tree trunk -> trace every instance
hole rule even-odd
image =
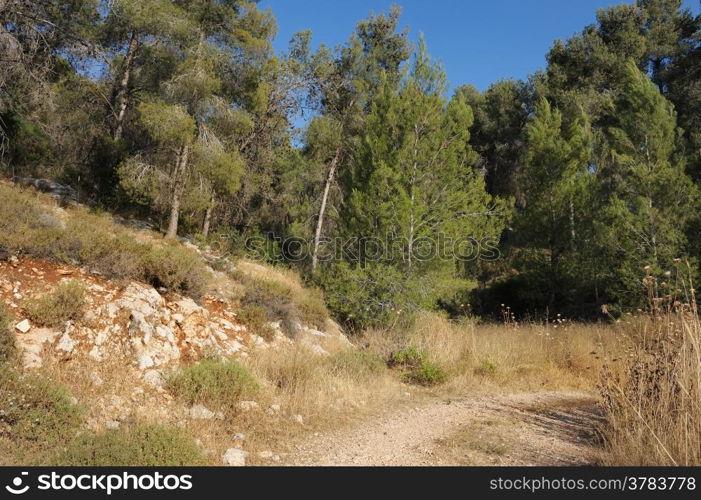
[[[185,145],[181,147],[177,156],[175,169],[173,175],[173,189],[171,201],[171,207],[168,227],[164,238],[173,239],[177,237],[177,233],[181,200],[183,188],[183,179],[184,171],[187,165],[189,153],[189,146]]]
[[[202,235],[205,240],[207,239],[209,233],[212,214],[215,203],[215,195],[212,191],[210,202],[206,210],[203,224]]]
[[[115,115],[115,123],[113,133],[113,138],[117,140],[121,139],[123,132],[124,120],[129,103],[128,93],[131,75],[136,52],[138,47],[138,38],[136,33],[132,33],[129,43],[123,66],[122,77],[117,88],[115,90],[113,102],[113,112]]]
[[[322,198],[316,229],[312,257],[312,274],[315,272],[318,264],[318,248],[319,248],[322,231],[324,217],[330,189],[333,182],[338,164],[341,154],[342,146],[339,145],[330,164]]]

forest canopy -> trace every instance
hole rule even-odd
[[[643,0],[599,10],[596,21],[568,39],[553,41],[545,68],[523,80],[503,79],[481,92],[467,82],[450,93],[444,69],[429,52],[430,40],[412,43],[407,30],[400,29],[401,7],[360,20],[346,42],[336,47],[313,46],[310,30],[297,32],[283,53],[272,49],[277,27],[273,13],[245,0],[0,0],[0,173],[9,180],[50,179],[78,190],[82,203],[152,223],[167,238],[187,238],[222,252],[250,256],[253,241],[257,258],[294,267],[324,291],[329,307],[350,329],[407,322],[418,309],[439,309],[452,316],[498,316],[505,304],[516,314],[536,318],[554,314],[591,320],[605,312],[614,316],[645,306],[645,290],[652,279],[662,294],[674,292],[669,273],[681,265],[696,277],[700,260],[701,104],[701,19],[682,7],[682,0]]]

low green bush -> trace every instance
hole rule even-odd
[[[197,445],[191,438],[184,436],[181,430],[158,425],[137,424],[123,429],[108,430],[100,434],[90,434],[81,436],[72,441],[64,452],[59,455],[56,461],[61,466],[166,466],[205,465],[206,461]]]
[[[81,318],[83,314],[85,305],[85,288],[79,283],[75,281],[64,281],[56,286],[52,291],[37,299],[29,299],[24,302],[23,306],[29,317],[34,323],[42,326],[59,327],[69,320],[77,320]]]
[[[0,366],[5,363],[10,363],[16,359],[17,353],[16,339],[12,329],[12,317],[5,307],[3,303],[0,303]]]
[[[375,263],[362,267],[352,267],[345,262],[341,262],[324,267],[317,277],[317,281],[325,293],[327,305],[336,318],[352,331],[360,331],[371,327],[385,328],[398,326],[409,327],[413,321],[413,314],[417,309],[417,305],[411,293],[412,287],[405,276],[392,266]]]
[[[0,185],[0,249],[14,254],[31,256],[53,260],[62,263],[78,263],[113,279],[137,279],[146,281],[156,286],[162,286],[197,299],[204,295],[209,279],[209,274],[200,256],[176,243],[157,246],[136,241],[130,232],[112,222],[108,216],[89,212],[82,209],[71,209],[66,217],[59,217],[44,206],[53,202],[48,197],[6,185]]]
[[[259,389],[259,384],[247,367],[233,360],[223,362],[212,360],[205,360],[179,369],[172,373],[167,381],[167,388],[174,396],[188,404],[201,404],[215,408],[233,408],[236,402],[257,393]]]
[[[243,307],[237,311],[237,318],[241,321],[254,333],[269,341],[273,339],[275,331],[268,320],[266,311],[263,307],[256,305],[249,305]]]
[[[296,325],[304,324],[319,328],[323,328],[329,315],[324,302],[323,296],[318,289],[304,289],[303,293],[295,293],[283,283],[270,279],[238,275],[238,279],[244,283],[245,291],[241,301],[244,307],[256,306],[265,310],[267,321],[281,320],[283,329],[289,334],[295,333]]]
[[[388,363],[390,367],[396,367],[403,371],[404,378],[409,382],[426,386],[436,385],[442,383],[448,377],[443,369],[433,362],[429,360],[426,353],[413,347],[407,348],[393,352],[390,356]]]
[[[72,438],[82,420],[82,411],[71,399],[69,394],[65,389],[38,375],[30,374],[22,374],[7,366],[0,366],[0,437],[8,439],[21,449],[24,444],[36,444],[43,448],[49,449]]]
[[[144,257],[145,279],[156,287],[162,286],[180,292],[199,300],[205,293],[209,279],[207,270],[201,258],[189,250],[176,243],[172,243],[161,247],[153,247]]]

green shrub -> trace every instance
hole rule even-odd
[[[134,279],[143,279],[145,272],[145,256],[150,248],[146,245],[134,240],[133,236],[125,232],[117,232],[113,234],[114,228],[109,225],[105,219],[94,215],[79,213],[69,219],[66,226],[66,234],[71,236],[66,239],[62,261],[74,260],[88,265],[91,269],[100,273],[109,278]]]
[[[16,359],[18,350],[17,349],[15,336],[12,330],[12,318],[10,314],[2,303],[0,303],[0,366],[5,363],[10,363]]]
[[[302,293],[295,293],[285,284],[272,279],[260,278],[239,275],[239,279],[245,283],[245,292],[241,302],[246,307],[254,306],[262,308],[265,312],[268,321],[281,320],[283,329],[289,334],[295,333],[297,325],[305,324],[319,328],[323,328],[329,315],[323,300],[323,296],[319,290],[313,289],[304,289]]]
[[[111,430],[95,435],[84,435],[74,440],[58,458],[56,463],[65,466],[169,466],[204,465],[206,461],[197,445],[191,438],[184,436],[181,430],[158,425],[148,425],[138,424],[123,429]]]
[[[488,360],[482,360],[476,368],[475,367],[474,373],[481,376],[491,376],[495,374],[497,370],[496,364]]]
[[[69,394],[65,389],[37,375],[22,375],[8,366],[0,367],[0,435],[21,447],[22,443],[36,443],[43,448],[47,448],[72,438],[81,421],[81,409],[71,401]]]
[[[162,286],[169,289],[182,292],[196,299],[202,298],[206,290],[208,281],[208,272],[201,258],[191,251],[175,243],[151,249],[144,257],[145,279],[156,287]]]
[[[270,324],[268,320],[266,311],[263,307],[256,305],[249,305],[241,308],[237,313],[237,318],[245,324],[253,332],[269,341],[273,339],[275,330]]]
[[[323,292],[316,288],[305,288],[305,293],[294,296],[294,301],[299,311],[301,317],[304,323],[322,329],[325,325],[327,318],[329,318],[329,312],[325,303]]]
[[[408,382],[415,383],[420,385],[429,386],[441,383],[446,380],[446,373],[436,364],[429,360],[426,353],[413,347],[409,347],[392,353],[388,363],[390,367],[397,367],[403,371],[404,377]]]
[[[56,286],[52,291],[37,299],[30,299],[26,300],[23,306],[31,320],[35,323],[42,326],[57,327],[69,320],[77,320],[82,317],[85,305],[85,289],[80,283],[73,281],[65,281]]]
[[[413,319],[413,312],[418,308],[411,294],[411,288],[405,276],[393,267],[377,263],[370,264],[365,267],[352,267],[344,262],[324,267],[317,279],[325,294],[328,307],[335,316],[346,326],[352,330],[358,331],[373,327],[409,326]]]
[[[259,388],[259,384],[249,370],[241,364],[235,361],[229,361],[223,362],[211,360],[204,360],[192,365],[176,370],[169,378],[167,382],[167,389],[181,400],[189,404],[202,404],[220,408],[232,408],[236,402],[257,392]]]
[[[114,279],[140,279],[198,299],[204,294],[210,276],[200,256],[176,243],[158,247],[136,241],[132,233],[113,223],[108,217],[79,209],[70,210],[67,217],[59,218],[41,204],[51,202],[47,197],[5,185],[0,185],[0,248],[15,254],[26,255],[48,259],[63,263],[78,263]]]
[[[361,377],[370,377],[381,373],[386,370],[386,364],[382,357],[369,351],[361,350],[345,350],[337,353],[329,359],[334,371],[350,375],[355,375]]]

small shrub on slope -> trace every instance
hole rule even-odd
[[[59,284],[49,293],[37,299],[30,299],[24,302],[24,308],[32,321],[39,325],[53,327],[57,327],[69,320],[77,320],[81,318],[84,312],[85,300],[85,289],[80,283],[73,281],[67,281]]]
[[[171,375],[167,383],[167,387],[175,396],[189,404],[201,404],[208,406],[222,408],[232,408],[239,400],[256,393],[259,388],[259,384],[249,370],[241,364],[235,361],[229,361],[223,362],[211,360],[204,360],[178,370]]]
[[[17,349],[15,336],[12,330],[11,322],[12,322],[10,314],[2,303],[0,303],[0,366],[5,363],[9,363],[15,360],[17,355]]]
[[[123,429],[109,430],[97,435],[84,435],[74,440],[58,458],[57,463],[63,466],[169,466],[204,465],[206,461],[196,443],[190,438],[183,435],[182,431],[159,425],[150,425],[138,424]]]

